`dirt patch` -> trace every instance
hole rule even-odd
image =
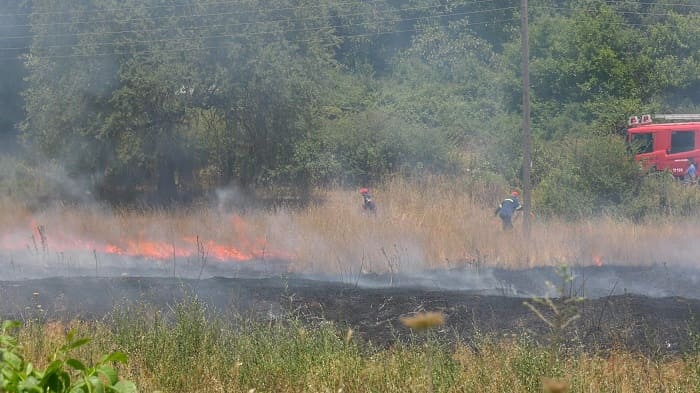
[[[525,296],[507,296],[491,293],[500,289],[451,290],[431,288],[403,278],[400,287],[377,286],[388,277],[363,277],[363,286],[339,282],[312,280],[300,277],[277,276],[264,278],[228,278],[216,277],[203,280],[147,277],[89,278],[56,278],[0,282],[0,313],[3,318],[92,319],[106,317],[114,308],[143,303],[165,310],[174,304],[193,295],[225,317],[246,316],[264,320],[278,320],[294,314],[310,322],[333,321],[341,327],[352,327],[361,337],[378,345],[385,346],[410,337],[410,332],[399,323],[398,317],[422,310],[441,311],[448,317],[440,330],[441,336],[472,342],[483,336],[502,337],[526,337],[538,343],[546,343],[551,332],[544,322],[523,304]],[[648,353],[676,353],[690,348],[689,332],[698,330],[694,322],[700,314],[700,300],[675,296],[655,298],[632,293],[618,294],[619,281],[607,288],[607,295],[575,303],[576,311],[581,317],[566,330],[566,340],[571,345],[582,345],[590,349],[630,348]],[[545,273],[534,271],[515,275],[523,282],[507,282],[505,288],[521,287]],[[507,273],[490,271],[497,281]],[[551,311],[543,308],[545,316],[550,317]],[[374,281],[376,287],[370,287],[369,282]]]

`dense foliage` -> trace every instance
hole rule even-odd
[[[158,202],[180,200],[232,184],[247,189],[276,187],[302,194],[318,186],[368,184],[392,175],[421,176],[430,173],[492,178],[517,186],[521,171],[519,2],[504,0],[411,1],[199,0],[166,1],[156,0],[34,0],[0,3],[2,33],[0,54],[8,72],[0,77],[3,107],[0,116],[1,136],[17,133],[34,166],[59,164],[68,176],[106,200],[121,202],[147,196]],[[532,0],[530,10],[532,103],[536,204],[542,211],[576,216],[631,203],[644,182],[625,150],[622,136],[627,116],[644,112],[697,112],[700,107],[700,7],[690,0],[622,1]],[[577,201],[564,200],[577,193]]]
[[[90,393],[95,392],[136,393],[137,389],[133,382],[126,380],[120,380],[116,370],[110,363],[127,363],[127,356],[119,351],[103,356],[94,366],[89,366],[77,359],[70,356],[73,351],[91,341],[87,338],[75,338],[76,332],[72,331],[67,334],[64,344],[57,348],[48,357],[48,364],[43,370],[25,359],[22,352],[23,348],[16,336],[16,330],[22,326],[19,322],[11,321],[3,321],[0,333],[0,391],[10,393]]]

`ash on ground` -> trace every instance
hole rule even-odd
[[[528,339],[543,343],[551,332],[547,324],[523,303],[533,296],[543,296],[554,290],[557,297],[554,303],[563,306],[562,298],[583,297],[575,306],[579,319],[566,330],[569,343],[591,349],[622,347],[653,353],[665,352],[678,353],[693,346],[691,333],[700,328],[694,324],[700,314],[700,294],[695,287],[696,271],[658,266],[643,268],[619,267],[596,267],[571,270],[572,279],[562,281],[557,269],[547,268],[514,271],[498,270],[430,272],[420,275],[365,275],[351,279],[328,277],[324,280],[286,273],[240,269],[228,277],[211,277],[213,272],[226,273],[220,265],[215,272],[193,269],[200,278],[142,276],[138,277],[59,277],[0,281],[0,317],[17,319],[108,319],[115,309],[147,306],[167,312],[180,302],[195,298],[216,315],[233,320],[243,317],[267,321],[281,321],[290,316],[301,318],[310,323],[334,322],[340,329],[351,327],[364,339],[380,346],[390,345],[398,340],[411,339],[411,335],[399,322],[399,317],[419,311],[442,311],[446,317],[446,323],[439,332],[442,336],[470,342],[484,336]],[[543,315],[551,317],[551,310],[543,308]]]

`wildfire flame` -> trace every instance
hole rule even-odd
[[[31,221],[31,229],[24,233],[31,233],[31,236],[14,234],[0,235],[0,251],[19,251],[25,249],[35,253],[63,252],[68,253],[93,252],[110,255],[116,255],[156,260],[168,260],[174,258],[206,258],[218,261],[246,261],[267,258],[293,260],[292,253],[271,248],[264,237],[252,235],[241,218],[235,216],[231,219],[235,245],[213,240],[203,239],[197,236],[180,236],[174,240],[167,241],[147,234],[139,234],[131,238],[126,238],[113,241],[98,239],[87,239],[68,232],[47,234],[45,228]]]

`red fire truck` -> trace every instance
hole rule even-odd
[[[636,151],[636,160],[642,162],[645,167],[669,171],[675,176],[680,177],[684,175],[691,159],[700,163],[700,114],[670,114],[668,115],[655,115],[654,119],[661,119],[668,122],[660,123],[655,123],[651,115],[633,116],[629,118],[628,141]]]

